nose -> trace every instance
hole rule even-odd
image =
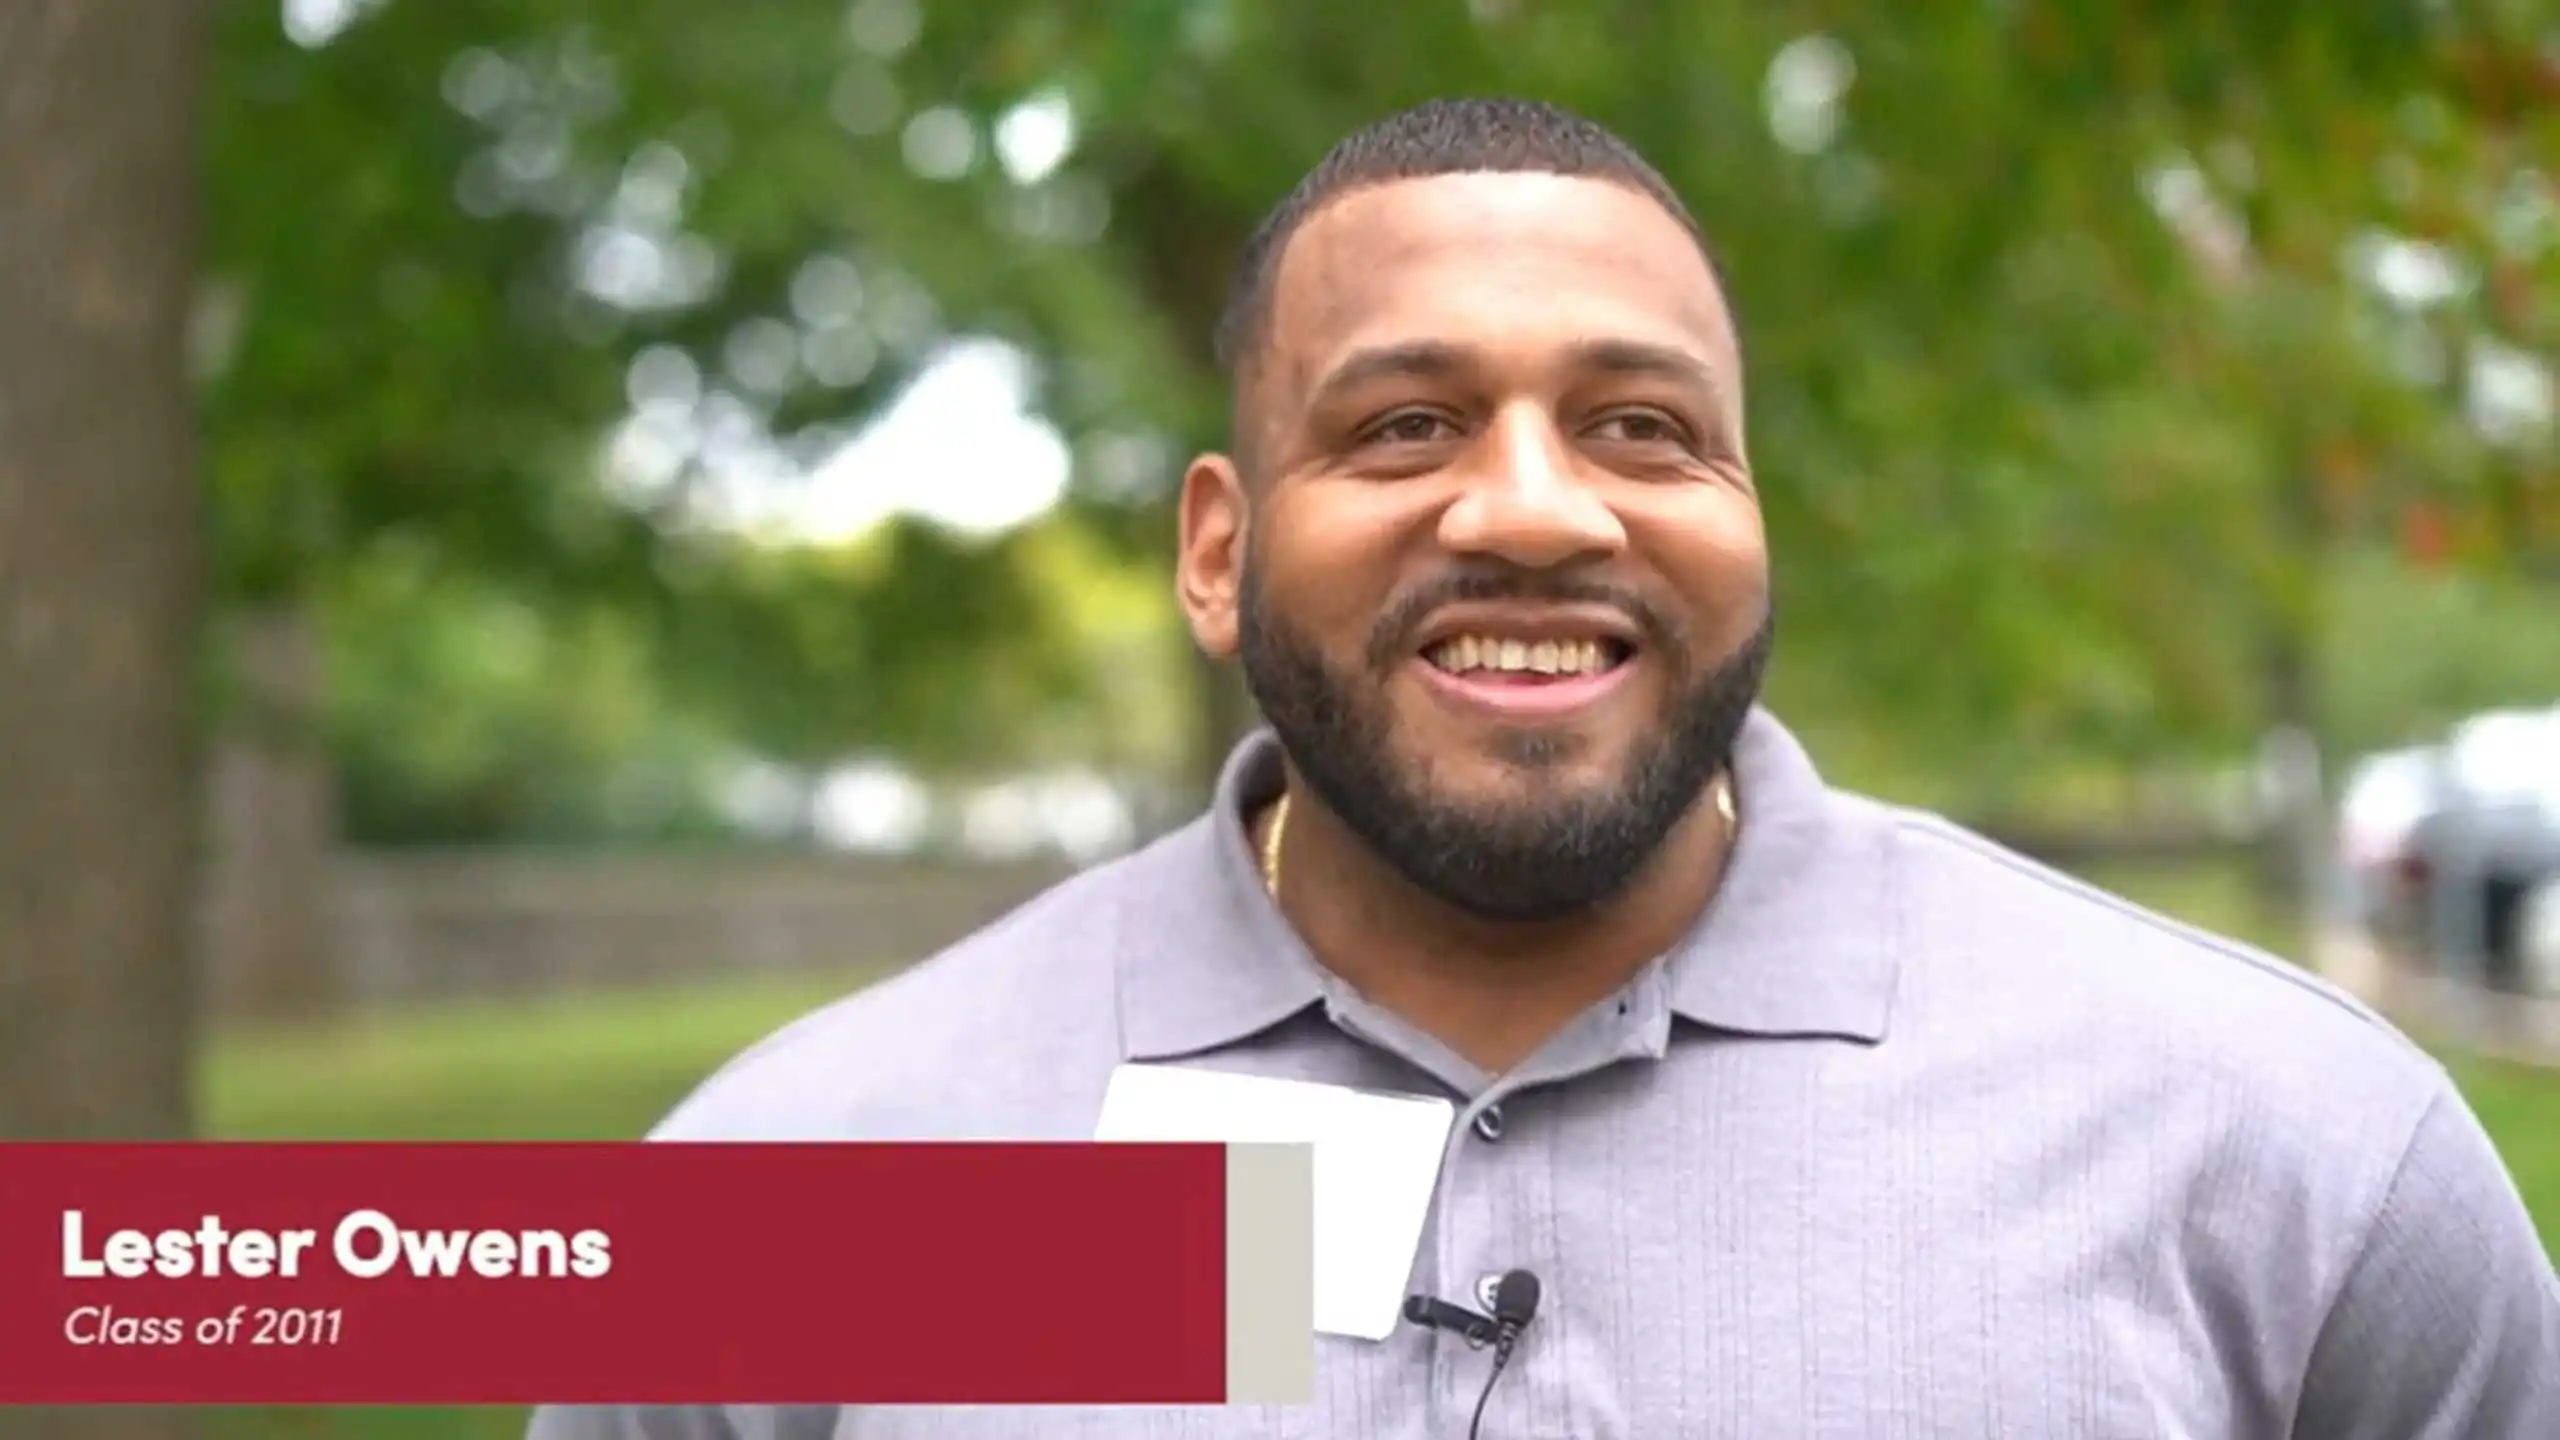
[[[1442,515],[1438,538],[1452,553],[1491,556],[1525,568],[1553,569],[1617,554],[1628,543],[1624,527],[1599,490],[1579,474],[1569,445],[1544,411],[1523,406],[1504,413],[1493,428],[1461,495]]]

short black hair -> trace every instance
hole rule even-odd
[[[1723,274],[1696,221],[1667,181],[1626,141],[1594,121],[1545,102],[1507,97],[1435,99],[1377,120],[1339,141],[1262,221],[1245,244],[1212,342],[1216,359],[1225,372],[1234,377],[1267,320],[1274,271],[1288,239],[1315,210],[1349,191],[1394,181],[1473,172],[1541,173],[1602,179],[1628,186],[1652,198],[1689,230],[1720,289]]]

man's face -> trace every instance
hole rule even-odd
[[[1766,549],[1743,449],[1738,355],[1721,295],[1687,231],[1643,194],[1609,182],[1533,174],[1469,174],[1387,184],[1341,196],[1307,221],[1287,245],[1246,403],[1251,478],[1196,465],[1185,486],[1185,593],[1204,644],[1239,651],[1254,695],[1304,778],[1364,841],[1423,889],[1486,917],[1545,919],[1597,904],[1632,879],[1724,763],[1757,688],[1769,641]],[[1245,513],[1226,530],[1219,492]]]

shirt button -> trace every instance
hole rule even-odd
[[[1501,1107],[1497,1104],[1485,1108],[1477,1114],[1472,1123],[1474,1131],[1485,1141],[1496,1142],[1503,1137],[1505,1126]]]
[[[1499,1274],[1488,1273],[1480,1278],[1475,1284],[1475,1296],[1480,1310],[1490,1315],[1495,1309],[1499,1286],[1503,1276]]]

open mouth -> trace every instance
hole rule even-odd
[[[1448,638],[1425,648],[1422,658],[1436,670],[1453,677],[1514,684],[1533,684],[1603,675],[1633,659],[1633,646],[1612,636],[1571,639],[1530,639],[1487,634],[1466,634]]]
[[[1588,709],[1615,691],[1632,674],[1638,650],[1631,638],[1606,626],[1563,620],[1505,622],[1490,618],[1448,629],[1419,648],[1416,669],[1431,691],[1460,710],[1513,723],[1566,719]]]

